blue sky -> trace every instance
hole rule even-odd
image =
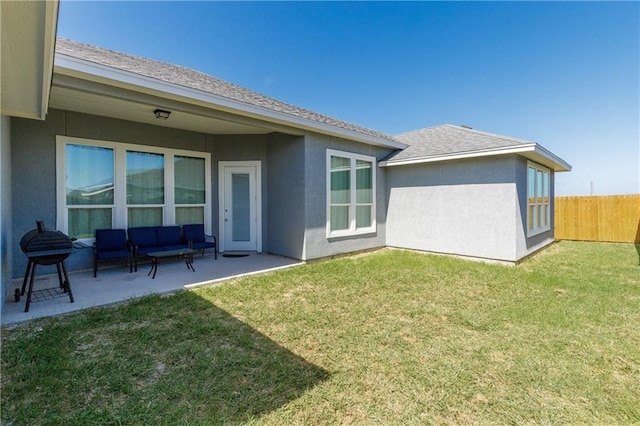
[[[594,195],[639,193],[640,189],[640,2],[218,2],[74,2],[61,0],[57,36],[189,67],[275,98],[305,108],[391,134],[395,134],[444,123],[469,125],[476,129],[535,141],[570,163],[574,171],[556,175],[556,195],[589,195],[592,187]]]

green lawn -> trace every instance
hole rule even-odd
[[[515,268],[396,250],[386,250],[319,263],[166,296],[154,296],[116,306],[92,310],[2,330],[2,424],[208,424],[217,423],[288,424],[561,424],[640,424],[640,251],[634,245],[560,242]]]

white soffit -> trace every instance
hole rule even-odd
[[[0,1],[0,61],[1,65],[0,76],[0,112],[4,115],[35,119],[44,119],[47,111],[52,73],[58,10],[58,0],[46,1]]]

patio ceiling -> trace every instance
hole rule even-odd
[[[51,90],[50,107],[58,109],[114,118],[172,128],[211,134],[267,134],[276,131],[291,133],[300,133],[291,128],[270,123],[261,123],[256,120],[213,109],[185,103],[180,101],[126,89],[112,87],[104,84],[86,81],[54,73],[53,84]],[[171,116],[166,120],[157,119],[154,114],[154,109],[171,110]]]

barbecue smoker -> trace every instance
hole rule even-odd
[[[29,258],[21,290],[15,289],[15,297],[16,303],[25,292],[28,280],[29,284],[24,312],[28,312],[31,301],[48,300],[68,295],[71,303],[74,301],[64,261],[73,251],[73,242],[71,238],[59,231],[46,229],[43,221],[36,221],[37,228],[26,233],[20,240],[21,251]],[[38,265],[53,265],[56,264],[59,281],[59,288],[50,288],[38,290],[33,290],[34,281]]]

